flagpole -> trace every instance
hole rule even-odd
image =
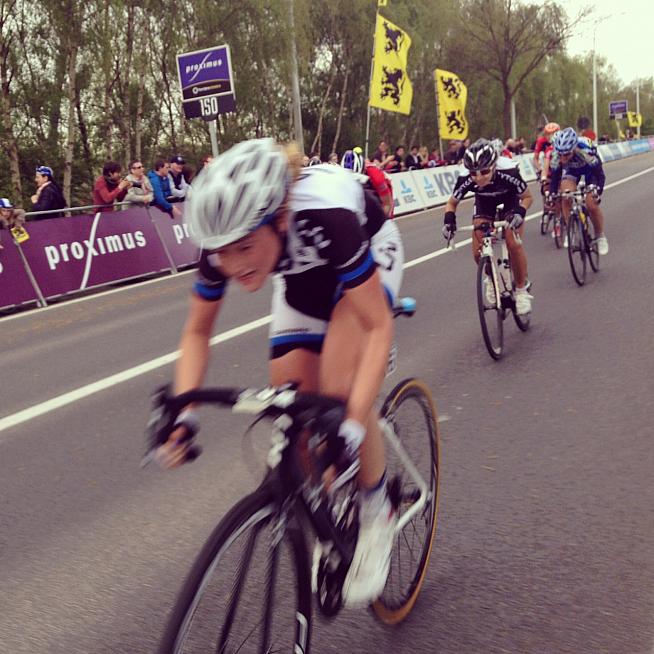
[[[440,108],[438,96],[438,82],[436,74],[434,70],[435,95],[436,104],[437,130],[439,145],[439,152],[441,160],[444,159],[444,155],[442,146],[442,142],[440,130]]]
[[[367,161],[368,157],[369,140],[370,120],[371,112],[370,99],[372,87],[372,82],[374,70],[374,60],[376,44],[376,35],[379,12],[379,5],[377,5],[374,34],[373,37],[373,44],[371,62],[369,85],[369,101],[367,107],[367,115],[365,139],[364,157]]]

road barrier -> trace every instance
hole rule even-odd
[[[51,299],[122,281],[167,271],[171,273],[197,262],[199,250],[190,238],[189,229],[183,217],[174,218],[154,207],[131,207],[121,211],[87,213],[64,218],[52,218],[26,223],[23,235],[14,232],[14,238],[3,238],[0,253],[0,310],[33,302],[43,306]],[[460,166],[447,166],[392,174],[396,216],[443,205],[450,196],[459,175],[464,169]],[[597,147],[602,160],[606,162],[654,150],[654,138],[617,143],[603,144]],[[534,181],[536,177],[532,153],[514,157],[525,181]],[[176,205],[184,212],[183,203]]]

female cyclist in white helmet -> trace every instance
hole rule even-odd
[[[361,527],[355,557],[344,586],[345,601],[351,605],[368,604],[382,592],[388,573],[396,519],[386,493],[384,447],[373,405],[382,383],[393,336],[393,323],[389,304],[398,294],[402,275],[403,253],[399,230],[386,216],[373,193],[366,193],[355,177],[339,166],[320,165],[301,169],[296,154],[281,149],[269,138],[240,143],[220,156],[194,180],[186,206],[187,220],[202,252],[188,317],[180,343],[181,355],[176,368],[175,393],[201,386],[207,365],[210,339],[228,281],[234,280],[251,293],[261,288],[269,276],[273,274],[270,377],[275,386],[292,380],[300,383],[300,389],[343,398],[347,403],[346,418],[338,431],[351,451],[360,451]],[[164,467],[174,467],[184,462],[189,442],[179,443],[188,422],[195,420],[187,411],[165,446],[160,447],[159,460]]]

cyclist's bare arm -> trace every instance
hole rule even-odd
[[[455,212],[459,202],[454,196],[450,196],[446,204],[445,209],[446,212],[449,211]]]
[[[520,195],[519,200],[521,206],[527,211],[533,202],[533,197],[528,187],[524,193]]]
[[[209,341],[223,300],[213,301],[205,301],[193,293],[190,302],[189,311],[179,344],[181,353],[176,365],[175,375],[174,392],[178,394],[201,386],[206,372],[209,356]]]
[[[393,336],[393,319],[383,290],[378,271],[362,284],[345,292],[348,303],[366,334],[365,345],[356,369],[347,407],[347,418],[353,419],[362,424],[367,424],[373,405],[384,378]]]

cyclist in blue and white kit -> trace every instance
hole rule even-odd
[[[605,182],[605,176],[601,160],[595,147],[583,137],[579,137],[572,127],[568,127],[555,134],[552,141],[554,149],[550,163],[551,176],[550,191],[553,195],[558,192],[575,191],[582,176],[584,177],[587,185],[593,184],[598,187],[598,198],[589,192],[586,196],[586,205],[595,229],[598,252],[602,256],[608,254],[609,248],[608,241],[604,233],[604,217],[600,206],[601,196]],[[571,199],[564,199],[562,203],[562,211],[565,223],[567,224],[571,208]],[[567,245],[567,236],[564,245]]]
[[[366,193],[355,177],[339,166],[323,165],[301,168],[301,154],[278,147],[271,138],[241,142],[214,160],[193,182],[187,202],[187,214],[194,238],[203,247],[188,316],[180,342],[181,356],[176,367],[175,392],[180,393],[200,386],[207,366],[210,339],[229,281],[233,279],[248,291],[258,291],[273,274],[272,324],[270,330],[270,376],[273,386],[291,381],[300,382],[300,389],[343,398],[347,401],[346,418],[338,430],[353,461],[360,453],[361,525],[355,556],[343,588],[345,601],[350,605],[368,604],[380,595],[387,579],[397,517],[386,493],[384,449],[374,402],[382,384],[393,336],[393,323],[389,303],[398,294],[402,275],[403,251],[400,235],[372,193]],[[175,467],[185,461],[189,442],[179,441],[198,427],[191,407],[179,415],[178,426],[156,456],[163,467]]]

